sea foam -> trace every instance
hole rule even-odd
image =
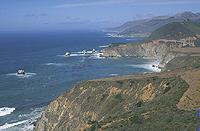
[[[109,74],[109,76],[119,76],[119,74]]]
[[[51,66],[66,66],[68,64],[64,63],[47,63],[44,65]]]
[[[21,121],[14,123],[7,124],[9,123],[7,123],[1,126],[0,125],[0,130],[4,130],[15,126],[20,125],[28,121],[26,120],[22,121]]]
[[[28,78],[36,75],[36,73],[31,73],[27,72],[29,73],[25,73],[25,75],[19,75],[16,73],[11,73],[5,75],[9,76],[16,76],[20,78]]]
[[[159,63],[160,62],[156,61],[154,62],[153,62],[145,64],[131,65],[127,65],[129,66],[137,68],[141,68],[154,72],[159,72],[162,70],[158,68]],[[155,65],[155,67],[152,66]]]
[[[17,130],[22,131],[32,131],[34,127],[33,123],[40,117],[44,109],[44,107],[40,108],[37,108],[35,109],[31,112],[26,114],[22,114],[18,116],[19,120],[15,122],[11,123],[5,123],[5,124],[0,126],[0,131],[3,130],[8,130],[10,131],[15,130],[19,131]]]
[[[16,109],[14,108],[3,107],[1,108],[0,109],[0,117],[3,116],[10,114]]]
[[[98,47],[100,48],[106,48],[110,46],[110,43],[109,45],[104,45]]]

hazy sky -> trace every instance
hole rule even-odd
[[[146,18],[159,15],[170,15],[181,12],[186,11],[200,12],[200,0],[0,0],[0,31],[9,30],[54,30],[61,29],[65,30],[78,29],[98,29],[116,26],[121,24],[124,22],[131,20]]]

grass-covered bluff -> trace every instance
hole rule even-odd
[[[114,78],[110,78],[98,80],[87,81],[79,84],[54,101],[49,105],[41,118],[37,123],[35,130],[38,131],[44,130],[55,131],[64,131],[68,130],[71,131],[97,131],[101,130],[110,131],[112,130],[117,131],[124,131],[153,130],[171,130],[176,129],[181,130],[186,129],[191,130],[195,130],[198,122],[198,118],[194,110],[186,111],[178,109],[176,105],[181,98],[184,92],[188,89],[189,85],[179,76],[167,73],[165,74],[148,74],[144,75]]]

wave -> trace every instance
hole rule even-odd
[[[44,107],[40,107],[42,108],[37,108],[32,111],[31,113],[27,114],[20,115],[19,117],[24,118],[31,118],[29,119],[24,123],[22,124],[24,125],[20,126],[20,129],[24,131],[32,131],[34,127],[34,122],[36,122],[36,121],[41,115],[44,109]]]
[[[111,45],[101,45],[103,46],[99,46],[99,48],[106,48],[110,46]]]
[[[47,63],[44,65],[51,66],[66,66],[68,64],[64,63]]]
[[[134,40],[136,39],[127,39],[125,40],[130,41]]]
[[[105,57],[100,56],[103,54],[101,53],[94,53],[96,54],[93,54],[88,58],[93,59],[105,59]]]
[[[109,74],[109,76],[119,76],[119,74]]]
[[[56,56],[68,58],[69,57],[77,57],[88,56],[88,54],[75,53],[73,53],[68,56],[62,55],[58,55]]]
[[[27,122],[27,120],[23,120],[25,121],[21,121],[14,123],[7,124],[9,123],[7,123],[1,126],[0,125],[0,130],[4,130],[15,126],[20,125]]]
[[[159,62],[157,61],[154,62],[146,64],[142,64],[138,65],[140,64],[136,65],[127,65],[129,66],[137,68],[141,68],[154,72],[159,72],[162,70],[160,69],[159,69],[157,65],[159,64]],[[157,66],[154,66],[152,65],[156,65]]]
[[[10,114],[15,110],[15,108],[3,107],[1,108],[0,109],[0,117],[3,116]]]
[[[22,114],[18,115],[18,121],[14,122],[6,123],[5,124],[0,126],[0,130],[12,130],[27,131],[32,131],[34,127],[34,124],[36,121],[41,115],[44,109],[44,107],[39,108],[31,109],[32,111],[29,113]]]
[[[64,57],[87,57],[96,58],[100,58],[99,55],[100,54],[102,53],[87,54],[75,53],[73,53],[68,56],[63,55],[59,55],[57,56]]]
[[[89,59],[105,59],[105,57],[94,56],[90,56]]]
[[[73,57],[74,56],[89,56],[86,54],[74,53],[69,55]]]
[[[16,76],[20,78],[28,78],[36,75],[36,73],[32,73],[28,72],[29,73],[25,73],[25,75],[19,75],[16,73],[11,73],[5,75],[9,76]]]

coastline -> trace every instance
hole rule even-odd
[[[128,120],[130,116],[134,115],[135,113],[140,114],[141,120],[138,124],[137,122],[133,125],[143,129],[143,127],[147,126],[144,121],[152,118],[153,112],[156,108],[156,113],[160,113],[160,115],[163,115],[163,111],[165,112],[164,116],[175,117],[180,123],[181,121],[179,109],[180,107],[182,111],[181,114],[184,113],[188,117],[195,119],[197,118],[194,115],[196,107],[191,109],[189,104],[182,107],[175,104],[181,99],[185,99],[183,95],[187,90],[192,89],[187,85],[193,83],[185,83],[191,78],[185,78],[189,71],[193,74],[200,70],[192,70],[186,71],[182,70],[182,71],[165,72],[157,73],[152,73],[133,75],[118,76],[92,80],[81,82],[75,85],[71,90],[66,92],[55,100],[49,104],[42,116],[37,122],[34,131],[39,131],[44,129],[44,127],[50,130],[65,130],[65,126],[69,130],[80,130],[82,131],[91,129],[94,125],[99,124],[95,129],[112,129],[113,126],[120,130],[121,128],[117,126],[122,118]],[[190,129],[195,129],[194,125],[198,122],[196,120],[195,123],[191,123]],[[159,102],[159,98],[163,98],[161,103],[157,104],[152,104],[155,102]],[[114,114],[114,112],[121,112],[123,116]],[[157,129],[157,125],[152,123],[152,128]],[[144,113],[151,113],[151,117],[147,117]],[[160,116],[156,119],[156,124],[160,121]],[[131,125],[127,125],[129,126],[121,129],[129,128],[133,129]],[[164,129],[167,127],[162,125],[159,129]],[[168,112],[177,112],[170,114],[166,114]],[[55,116],[59,116],[59,119],[55,119]],[[171,127],[167,126],[170,131]],[[167,83],[173,84],[171,86]],[[168,100],[167,103],[163,101]],[[143,125],[142,127],[140,123],[141,122]],[[158,108],[159,105],[163,105]],[[170,87],[173,85],[173,88]],[[166,88],[166,86],[170,88]],[[171,105],[167,104],[171,103]],[[153,117],[157,117],[156,115]]]
[[[152,73],[157,72],[161,72],[161,68],[159,68],[160,61],[156,60],[154,61],[146,64],[134,65],[128,65],[128,67],[130,67],[141,68],[146,69],[152,72]],[[153,59],[148,59],[151,60]]]
[[[113,33],[106,33],[106,37],[120,38],[146,38],[150,35],[146,34],[139,34],[125,35],[120,34],[113,32],[115,33],[111,32]]]
[[[188,37],[180,41],[160,39],[138,44],[131,43],[127,44],[119,44],[115,46],[103,46],[101,52],[103,57],[110,58],[124,58],[133,57],[146,59],[150,60],[154,59],[155,61],[148,63],[140,64],[127,64],[127,67],[146,69],[152,71],[151,72],[133,75],[125,75],[111,74],[110,77],[104,77],[100,79],[89,80],[78,83],[68,91],[49,104],[42,116],[36,123],[35,131],[39,131],[48,128],[48,130],[78,130],[82,131],[94,129],[98,130],[116,129],[120,130],[127,129],[133,129],[132,125],[136,126],[142,130],[147,129],[148,125],[146,121],[150,122],[152,129],[169,130],[173,130],[171,129],[177,126],[172,123],[180,123],[180,125],[184,124],[180,116],[180,112],[185,117],[192,119],[193,121],[188,120],[187,125],[192,130],[196,128],[197,120],[194,114],[199,104],[196,100],[196,96],[200,94],[194,90],[198,90],[198,82],[200,81],[198,77],[199,67],[195,65],[195,66],[184,68],[178,66],[171,60],[175,59],[182,60],[178,57],[186,57],[185,54],[171,51],[177,48],[194,47],[193,38]],[[153,123],[160,123],[160,121],[167,122],[164,117],[161,121],[159,116],[162,116],[164,111],[166,116],[170,118],[174,117],[174,122],[165,125],[155,124]],[[170,70],[174,68],[162,70],[167,64],[171,64],[176,70]],[[192,64],[196,64],[196,58],[191,54],[188,59],[193,58]],[[130,121],[130,118],[134,117],[137,115],[135,119]],[[181,63],[187,62],[187,58]],[[156,111],[159,115],[155,115],[155,109]],[[176,127],[182,130],[182,127]],[[190,39],[191,41],[184,43]],[[195,76],[194,80],[191,76]],[[56,119],[58,115],[60,119]],[[142,123],[144,127],[140,125]]]

